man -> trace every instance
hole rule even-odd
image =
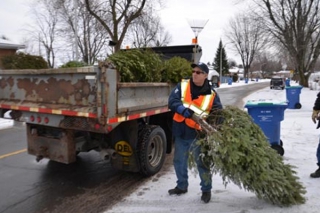
[[[192,64],[192,77],[189,79],[182,79],[172,91],[169,97],[169,108],[175,113],[173,119],[173,127],[172,129],[175,142],[174,160],[173,161],[177,179],[177,186],[167,192],[171,195],[180,195],[186,193],[188,190],[188,154],[191,148],[195,146],[196,139],[199,131],[201,131],[201,127],[193,120],[191,118],[193,114],[203,117],[208,116],[211,112],[223,109],[218,94],[214,91],[207,78],[209,71],[207,65],[203,63]],[[212,176],[209,168],[205,165],[203,163],[199,157],[200,152],[200,148],[198,145],[193,151],[197,164],[197,168],[199,172],[201,189],[202,193],[201,200],[207,204],[211,198]]]
[[[312,116],[312,120],[315,124],[317,120],[319,120],[320,106],[320,91],[317,95],[317,97],[314,104]],[[320,176],[320,140],[317,149],[316,155],[317,159],[317,164],[319,167],[315,172],[310,174],[310,177],[315,178],[319,178]],[[318,123],[317,130],[319,127],[319,125],[320,123]]]

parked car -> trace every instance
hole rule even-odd
[[[275,76],[271,78],[270,85],[270,89],[282,89],[282,91],[285,87],[285,79],[281,77]]]
[[[207,79],[212,83],[213,87],[215,87],[216,88],[220,86],[220,82],[219,73],[215,70],[211,68],[209,68],[209,71]]]

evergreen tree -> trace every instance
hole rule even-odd
[[[229,72],[229,67],[226,53],[223,45],[221,40],[220,39],[218,50],[217,48],[216,54],[214,60],[214,68],[220,75],[220,59],[222,59],[221,63],[222,67],[222,76],[226,76]]]

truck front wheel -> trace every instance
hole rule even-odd
[[[152,125],[146,125],[139,134],[138,149],[138,154],[140,165],[140,171],[143,175],[147,176],[151,176],[159,172],[164,163],[166,152],[166,138],[164,130],[160,126]]]

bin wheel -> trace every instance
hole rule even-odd
[[[283,142],[280,138],[280,146],[283,147]]]
[[[271,148],[278,152],[279,155],[282,156],[284,155],[284,150],[282,146],[277,144],[273,144],[272,146],[271,144]]]
[[[302,105],[300,103],[296,103],[294,107],[296,108],[294,109],[301,109]]]

